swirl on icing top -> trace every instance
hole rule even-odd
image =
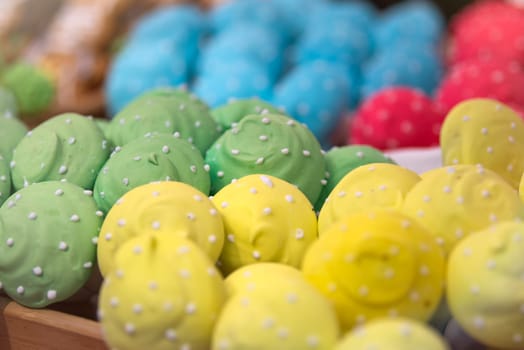
[[[223,131],[231,129],[234,126],[245,116],[256,114],[262,115],[270,113],[273,114],[284,114],[277,108],[271,104],[257,98],[252,98],[248,99],[240,99],[231,101],[226,104],[213,109],[211,112],[212,116],[221,127]]]
[[[92,119],[77,114],[67,113],[52,118],[41,124],[26,135],[19,143],[14,150],[11,164],[13,185],[15,189],[20,189],[30,184],[44,181],[63,180],[70,182],[86,189],[92,189],[98,172],[108,157],[110,151],[108,142],[104,138],[103,134]]]
[[[351,213],[362,210],[376,208],[390,208],[399,209],[402,205],[405,198],[408,192],[414,185],[420,181],[420,177],[414,172],[394,164],[382,163],[374,163],[361,166],[351,171],[341,179],[331,192],[321,209],[318,220],[319,234],[323,234],[330,226]]]
[[[211,115],[208,107],[197,97],[182,89],[157,89],[146,93],[134,100],[115,116],[111,123],[111,140],[117,145],[121,146],[133,140],[152,133],[167,133],[192,143],[203,155],[214,141],[218,138],[220,128]]]
[[[194,242],[214,261],[218,260],[224,241],[224,227],[222,218],[209,198],[203,193],[191,186],[181,182],[167,181],[147,184],[134,188],[118,200],[108,213],[100,232],[98,247],[98,260],[101,273],[105,275],[109,273],[114,263],[114,257],[122,244],[136,236],[151,234],[156,232],[186,238]]]
[[[160,233],[155,233],[135,237],[122,245],[115,257],[114,267],[106,277],[101,289],[98,310],[99,317],[106,340],[111,348],[132,349],[186,349],[205,350],[210,348],[213,327],[226,299],[226,293],[223,280],[213,263],[193,242],[181,237]]]
[[[179,181],[189,184],[205,194],[209,194],[210,184],[210,178],[205,166],[204,161],[199,151],[193,146],[187,142],[166,134],[158,134],[150,137],[135,140],[122,147],[118,147],[102,168],[96,180],[94,188],[94,197],[101,210],[107,212],[121,196],[135,187],[155,181]]]
[[[211,193],[215,193],[235,179],[252,174],[268,174],[286,181],[298,187],[308,198],[313,204],[319,195],[322,185],[325,181],[325,161],[320,145],[313,135],[305,126],[286,116],[273,114],[253,115],[244,117],[237,126],[225,132],[208,151],[205,160],[210,165],[211,185]]]
[[[491,227],[474,233],[465,238],[456,245],[449,256],[447,274],[447,299],[453,316],[469,335],[478,341],[491,347],[503,349],[522,349],[524,345],[524,281],[524,260],[522,252],[524,247],[524,224],[520,222],[502,222]]]
[[[515,220],[524,218],[524,206],[515,189],[494,172],[481,166],[467,165],[458,165],[438,168],[422,174],[422,178],[407,194],[402,207],[402,211],[411,216],[432,233],[436,241],[448,254],[456,243],[473,232],[506,220]]]
[[[73,184],[54,181],[32,184],[13,194],[0,208],[0,281],[6,293],[13,299],[23,305],[38,308],[67,299],[79,290],[89,279],[96,260],[96,240],[102,221],[103,214],[98,209],[92,197],[92,192],[81,188]]]
[[[316,217],[311,204],[302,192],[292,185],[281,179],[267,175],[254,174],[243,177],[221,189],[212,199],[217,209],[223,218],[226,235],[226,240],[219,261],[219,267],[226,275],[244,265],[260,262],[280,262],[296,267],[300,266],[302,258],[310,244],[317,238],[317,224]]]
[[[509,107],[495,100],[478,98],[464,101],[453,108],[448,114],[442,127],[440,138],[444,165],[469,164],[480,164],[502,176],[513,187],[518,188],[521,175],[524,171],[524,123],[521,117]]]
[[[375,318],[389,316],[404,316],[424,321],[429,319],[437,307],[443,292],[444,272],[445,265],[444,254],[429,232],[409,217],[393,209],[379,209],[375,211],[359,211],[336,222],[310,247],[303,261],[303,269],[306,279],[318,288],[334,305],[343,329],[348,330],[356,325]]]

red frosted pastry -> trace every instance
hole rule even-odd
[[[349,139],[350,144],[367,144],[380,149],[389,149],[409,147],[421,147],[438,145],[438,136],[443,117],[432,100],[421,91],[406,87],[395,87],[385,89],[375,94],[363,103],[357,112],[351,123]]]
[[[458,103],[467,99],[478,97],[491,98],[510,105],[514,106],[518,109],[524,107],[524,90],[515,88],[518,86],[524,86],[524,69],[516,63],[502,60],[472,60],[464,62],[453,67],[446,75],[442,81],[436,93],[436,104],[446,113]]]

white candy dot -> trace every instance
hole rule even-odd
[[[273,188],[274,185],[270,178],[264,175],[261,175],[260,178],[263,183],[267,186],[271,188]]]
[[[57,294],[56,290],[48,290],[47,293],[47,297],[49,300],[53,300],[56,299],[57,295]]]
[[[30,212],[28,215],[28,219],[33,220],[35,220],[37,218],[37,214],[34,212]]]
[[[285,155],[289,154],[289,152],[290,152],[288,148],[283,148],[282,150],[281,148],[281,153]]]
[[[175,330],[171,329],[167,329],[165,332],[165,336],[169,341],[173,341],[177,339],[177,334]]]
[[[136,328],[134,324],[130,323],[126,323],[124,328],[126,333],[130,335],[134,334],[136,332]]]
[[[264,215],[270,215],[272,213],[272,209],[268,207],[264,208],[263,211]]]
[[[194,314],[196,311],[196,305],[193,303],[189,303],[187,304],[185,309],[187,314]]]
[[[255,250],[256,251],[253,251],[252,255],[254,259],[259,260],[261,257],[261,253],[259,251]]]
[[[62,175],[66,173],[67,173],[68,169],[67,166],[63,165],[61,165],[58,171],[59,174]]]
[[[68,244],[66,242],[62,241],[60,241],[58,246],[59,250],[64,251],[68,249]]]
[[[80,217],[76,214],[74,214],[70,217],[70,221],[74,222],[78,222],[80,221]]]
[[[22,286],[18,286],[16,290],[17,293],[21,295],[24,294],[25,290],[26,289]]]
[[[35,266],[32,270],[33,274],[37,276],[41,276],[43,272],[42,268],[39,266]]]
[[[9,237],[6,241],[6,245],[9,247],[12,247],[14,244],[14,239],[10,237],[10,239]]]

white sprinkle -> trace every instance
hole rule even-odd
[[[262,182],[266,185],[271,188],[273,188],[274,185],[270,178],[264,175],[261,175],[260,178]]]
[[[480,293],[480,287],[476,285],[474,285],[470,287],[470,290],[472,294],[477,295]]]
[[[267,124],[269,124],[271,121],[269,118],[265,117],[263,118],[262,119],[262,123]]]
[[[304,230],[300,228],[297,228],[295,233],[295,237],[298,241],[299,240],[303,239],[305,234],[304,235]]]
[[[190,212],[187,214],[187,218],[191,221],[194,221],[196,219],[196,215],[194,213]]]
[[[228,241],[232,243],[236,242],[235,241],[235,236],[232,234],[228,234],[227,237]]]
[[[423,265],[421,266],[420,267],[419,272],[421,276],[428,276],[430,272],[429,268],[427,266]]]
[[[133,249],[133,253],[135,253],[137,255],[141,254],[143,250],[142,247],[137,245],[137,247],[136,245]]]
[[[70,221],[74,222],[78,222],[80,221],[80,217],[76,214],[74,214],[70,217]]]
[[[212,216],[216,216],[218,212],[217,211],[215,208],[211,208],[209,211],[210,215]]]
[[[214,243],[215,243],[217,239],[215,235],[209,235],[208,238],[209,243],[213,244]]]
[[[190,170],[192,173],[196,173],[197,171],[197,167],[194,165],[190,165]]]
[[[266,135],[260,135],[259,138],[260,141],[266,141],[268,140],[268,136]]]
[[[120,219],[117,221],[117,225],[120,227],[124,227],[126,223],[126,220],[124,219]]]
[[[320,181],[321,185],[326,186],[327,184],[327,180],[325,179],[321,179]]]
[[[314,348],[315,348],[319,345],[319,341],[318,337],[314,335],[309,335],[311,336],[308,336],[306,341],[309,347]]]
[[[106,241],[110,241],[112,238],[112,233],[106,233],[105,235],[105,239]]]
[[[475,328],[480,329],[484,328],[485,324],[485,323],[484,319],[480,316],[476,316],[473,321],[473,324]]]
[[[225,201],[221,203],[221,207],[225,209],[226,208],[227,208],[229,204],[227,203],[229,202],[225,202]]]
[[[232,149],[231,152],[233,155],[237,155],[241,152],[237,149]]]
[[[255,163],[258,165],[259,165],[263,164],[265,159],[263,158],[265,157],[261,157],[257,158],[257,159]]]
[[[116,297],[112,297],[110,300],[110,306],[114,308],[118,306],[119,304],[119,299]]]
[[[218,171],[217,173],[217,177],[221,178],[224,177],[224,172],[222,171]]]
[[[445,193],[451,193],[451,187],[449,186],[444,186],[443,191]]]
[[[204,170],[207,172],[211,171],[210,170],[210,168],[209,164],[205,164],[204,166]]]
[[[279,338],[284,339],[286,339],[288,336],[288,330],[285,328],[281,328],[279,329],[278,329],[277,333]]]
[[[294,201],[294,200],[293,196],[288,194],[289,195],[285,195],[285,200],[290,203],[293,203]]]
[[[358,198],[362,197],[363,196],[363,192],[359,191],[356,191],[355,193],[355,197]]]
[[[10,239],[9,237],[6,241],[6,245],[9,247],[12,247],[14,244],[14,239],[10,237]]]
[[[196,305],[193,303],[189,303],[187,304],[185,309],[187,314],[194,314],[196,311]]]
[[[487,198],[489,198],[491,195],[490,191],[485,189],[480,193],[482,193],[482,197]]]
[[[64,251],[66,251],[68,248],[68,244],[66,242],[62,241],[60,241],[58,246],[59,250]],[[107,240],[107,237],[106,238]]]
[[[37,276],[41,276],[43,272],[42,268],[39,266],[35,266],[32,270],[33,274]]]
[[[93,264],[92,262],[88,261],[89,262],[85,262],[83,265],[84,268],[88,269],[92,268]]]
[[[151,226],[153,226],[151,227],[155,230],[161,229],[160,228],[161,225],[159,221],[153,221]]]
[[[75,144],[76,143],[76,139],[75,137],[71,137],[68,139],[68,143],[71,145]]]
[[[271,208],[267,207],[263,209],[264,216],[265,215],[270,215],[272,212]]]
[[[37,214],[34,212],[30,212],[28,215],[28,219],[33,220],[35,220],[37,218]]]
[[[134,324],[130,323],[126,323],[124,329],[125,327],[125,332],[130,335],[134,334],[136,332],[136,328],[135,328]]]
[[[61,165],[58,171],[58,173],[62,175],[66,173],[68,170],[67,166],[63,165]]]
[[[25,290],[26,289],[22,286],[18,286],[16,290],[18,294],[22,295],[23,293],[24,295]]]
[[[165,332],[165,336],[169,341],[173,341],[177,339],[177,334],[175,330],[171,329],[167,329]]]
[[[289,126],[294,126],[295,124],[294,120],[288,120],[286,124]]]
[[[166,145],[165,144],[162,148],[162,152],[166,154],[168,154],[170,152],[170,148]]]
[[[305,157],[309,157],[311,154],[312,153],[308,150],[303,150],[302,152]]]
[[[133,312],[133,313],[137,314],[141,314],[143,310],[143,309],[142,305],[138,304],[134,304],[132,308]]]
[[[57,295],[57,294],[56,290],[48,290],[47,293],[47,297],[49,300],[53,300],[56,299]]]
[[[149,285],[148,286],[150,290],[154,290],[158,289],[158,285],[156,281],[150,281]]]
[[[252,194],[257,194],[258,192],[256,188],[253,187],[249,189],[249,192]]]
[[[360,286],[358,291],[361,296],[367,296],[369,292],[369,290],[367,286],[363,285],[364,286]]]
[[[288,148],[283,148],[282,150],[281,148],[281,153],[285,155],[289,154],[289,152],[290,152]]]
[[[259,251],[255,250],[256,251],[253,251],[252,255],[254,259],[259,260],[261,257],[261,255]]]

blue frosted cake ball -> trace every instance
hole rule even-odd
[[[115,59],[107,77],[106,94],[106,98],[111,114],[114,115],[135,98],[145,92],[155,88],[162,87],[177,86],[188,83],[189,75],[188,64],[180,53],[183,48],[178,46],[171,40],[162,40],[153,42],[141,42],[133,43],[125,48],[119,54]]]
[[[349,84],[344,66],[334,63],[318,61],[295,67],[276,87],[273,102],[275,106],[283,108],[290,115],[307,126],[322,144],[329,143],[328,138],[333,129],[348,106]]]
[[[231,61],[229,65],[222,65],[214,71],[210,71],[205,74],[198,77],[192,88],[193,92],[207,103],[209,106],[214,107],[227,103],[230,99],[258,97],[263,100],[270,100],[272,96],[272,92],[273,88],[272,79],[263,65],[242,59]]]

